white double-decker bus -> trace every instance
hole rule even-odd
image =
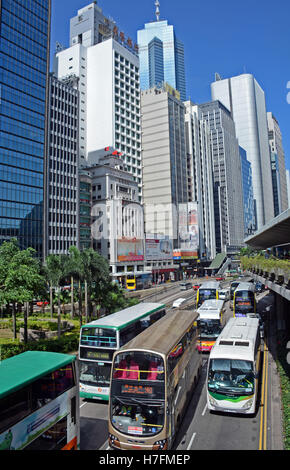
[[[207,380],[207,406],[210,411],[217,411],[247,414],[254,414],[256,410],[258,383],[260,373],[261,361],[261,348],[259,326],[259,320],[255,318],[231,318],[219,336],[215,344],[211,350],[208,363]]]

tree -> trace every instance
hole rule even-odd
[[[86,320],[87,321],[91,318],[92,310],[92,301],[91,303],[92,292],[94,291],[96,297],[96,301],[99,303],[103,296],[103,292],[107,287],[110,282],[110,278],[109,267],[107,260],[91,248],[81,251],[81,257],[83,269],[84,277],[85,290]]]
[[[67,256],[62,254],[58,255],[51,254],[46,257],[44,269],[46,276],[48,282],[51,287],[55,289],[57,296],[58,314],[57,312],[58,324],[58,337],[60,337],[61,331],[61,299],[60,295],[61,285],[62,280],[65,279],[67,272]]]
[[[84,278],[83,267],[81,256],[80,252],[76,246],[70,246],[69,253],[67,261],[67,275],[71,276],[72,279],[78,281],[78,293],[79,313],[80,327],[82,324],[82,283]],[[71,302],[74,303],[74,295],[72,290],[72,297]],[[73,288],[74,282],[71,282]]]
[[[13,335],[16,340],[16,307],[17,303],[24,304],[30,302],[37,296],[45,292],[45,281],[40,272],[40,263],[35,256],[35,250],[31,248],[24,250],[20,250],[16,239],[12,239],[11,241],[3,243],[0,247],[0,304],[7,303],[12,303],[13,313]],[[26,307],[24,312],[25,336],[25,340],[27,337],[27,309]]]
[[[69,259],[67,272],[79,281],[79,304],[80,320],[81,322],[82,306],[82,284],[84,285],[85,295],[85,308],[86,322],[88,322],[91,317],[92,311],[92,294],[94,291],[96,303],[100,303],[104,290],[110,282],[109,266],[107,260],[91,248],[80,251],[74,246],[69,249]]]

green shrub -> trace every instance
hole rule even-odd
[[[284,438],[284,442],[285,450],[290,450],[290,365],[288,364],[286,354],[287,354],[286,345],[286,341],[279,341],[277,355],[277,366],[279,373],[280,377],[281,391],[281,396],[283,412],[283,422]]]
[[[76,328],[71,332],[63,334],[60,338],[55,338],[47,340],[31,341],[26,344],[22,343],[18,341],[11,341],[8,343],[2,344],[1,349],[1,360],[17,355],[28,350],[45,351],[64,353],[68,354],[69,353],[75,352],[78,350],[79,338],[79,330],[80,329]]]

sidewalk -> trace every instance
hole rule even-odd
[[[276,363],[277,351],[277,330],[276,319],[273,309],[270,314],[270,317],[267,322],[267,334],[266,338],[269,352],[268,376],[269,390],[268,392],[270,397],[269,404],[269,411],[268,430],[271,426],[271,433],[268,433],[269,439],[271,438],[271,442],[268,442],[268,450],[284,450],[283,429],[283,421],[281,397],[280,378]]]

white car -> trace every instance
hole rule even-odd
[[[224,290],[220,290],[218,296],[219,294],[219,299],[226,301],[230,299],[230,291],[227,289],[222,289]]]
[[[172,308],[178,308],[187,300],[184,298],[180,298],[176,300],[173,303]]]

